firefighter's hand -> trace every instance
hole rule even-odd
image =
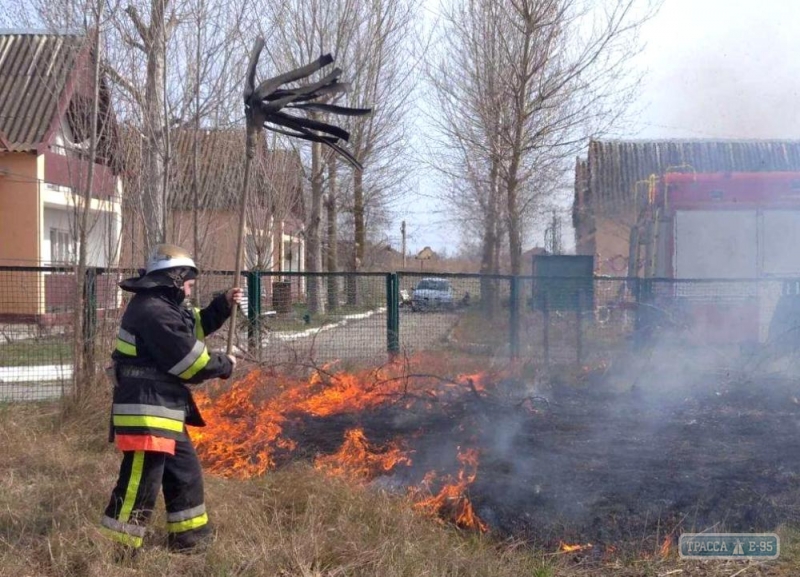
[[[240,305],[243,297],[243,288],[231,288],[226,293],[226,298],[229,306],[232,307],[235,302],[236,305]]]
[[[232,365],[233,369],[235,369],[237,362],[237,358],[233,355],[226,355],[230,361]]]

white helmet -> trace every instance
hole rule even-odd
[[[170,244],[158,244],[153,249],[146,263],[146,274],[161,270],[176,268],[187,268],[191,269],[195,276],[199,273],[198,269],[194,261],[188,251],[178,246]]]

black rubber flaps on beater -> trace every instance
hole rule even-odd
[[[352,154],[340,145],[340,141],[348,141],[350,136],[347,131],[333,124],[297,114],[288,114],[282,110],[293,110],[299,113],[306,112],[348,116],[363,116],[371,113],[371,109],[349,107],[315,101],[322,98],[331,98],[348,91],[351,85],[339,81],[342,71],[336,68],[319,80],[305,85],[280,88],[286,84],[306,79],[335,61],[332,55],[324,54],[317,60],[288,72],[266,80],[255,86],[256,68],[265,42],[259,37],[250,56],[244,93],[244,101],[248,122],[253,125],[295,138],[323,144],[329,147],[355,167],[361,170],[362,166]]]

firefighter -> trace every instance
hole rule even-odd
[[[219,329],[230,315],[233,306],[241,301],[242,289],[231,289],[213,299],[208,308],[190,310],[183,305],[198,274],[198,269],[187,251],[174,245],[156,245],[140,277],[123,280],[119,287],[134,294],[122,318],[115,349],[112,355],[114,388],[110,436],[123,454],[118,479],[101,522],[103,533],[126,546],[122,550],[135,552],[142,544],[146,524],[155,506],[159,491],[163,489],[167,515],[168,548],[181,552],[197,551],[210,542],[211,532],[205,507],[202,470],[185,426],[205,426],[192,395],[190,386],[212,378],[229,378],[236,363],[235,357],[208,351],[203,338]]]

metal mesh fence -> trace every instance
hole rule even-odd
[[[71,378],[73,349],[73,310],[70,304],[75,301],[75,275],[67,269],[52,269],[46,270],[29,267],[10,267],[0,269],[0,400],[34,400],[62,395],[62,385]]]
[[[249,274],[248,282],[252,285],[248,291],[248,324],[240,329],[239,340],[240,348],[248,350],[250,358],[267,364],[317,366],[334,362],[385,362],[387,351],[387,301],[386,274],[310,273],[262,273]]]
[[[677,349],[713,348],[718,355],[752,349],[778,354],[796,351],[800,342],[800,279],[720,280],[713,281],[609,278],[580,279],[423,273],[284,273],[244,272],[240,283],[248,294],[237,323],[235,341],[238,353],[251,361],[274,366],[317,367],[334,363],[343,368],[382,364],[395,353],[411,355],[426,351],[485,358],[487,363],[517,358],[542,366],[584,367],[608,361],[619,352],[654,343],[669,343]],[[107,365],[129,295],[117,285],[135,270],[88,270],[85,279],[87,307],[76,312],[78,281],[72,268],[0,267],[0,401],[45,399],[62,396],[71,386],[75,354],[90,346],[97,366]],[[234,285],[233,272],[207,271],[199,279],[193,297],[201,307]],[[228,323],[206,340],[211,350],[225,350]],[[83,334],[75,334],[76,319],[83,319]]]
[[[634,290],[626,279],[597,279],[588,281],[572,279],[547,279],[524,277],[519,279],[521,300],[519,305],[520,323],[518,348],[520,357],[549,365],[573,364],[582,365],[600,362],[625,342],[635,329],[637,309]]]
[[[228,271],[204,271],[196,281],[191,299],[192,305],[201,308],[208,306],[213,299],[219,295],[223,294],[235,284],[234,272]],[[205,337],[206,344],[210,350],[224,351],[226,349],[229,326],[227,321],[220,330]],[[237,315],[237,336],[246,333],[247,319],[246,309],[247,304],[243,304],[244,314]],[[239,284],[246,292],[247,286],[247,277],[243,275]],[[240,340],[233,341],[238,344]]]
[[[399,277],[401,312],[399,325],[400,329],[400,349],[408,354],[426,350],[446,350],[456,353],[508,356],[510,341],[510,277],[459,274],[411,273],[400,273]]]

